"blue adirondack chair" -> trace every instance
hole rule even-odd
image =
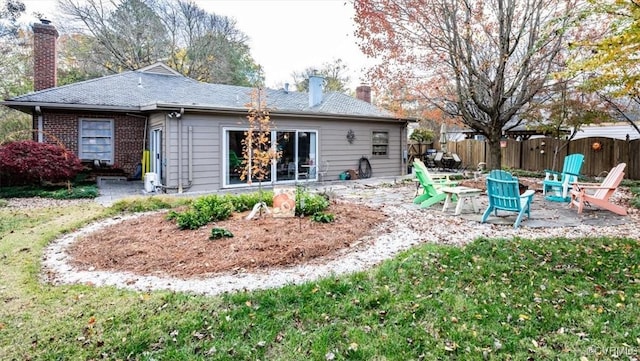
[[[440,188],[444,186],[453,186],[457,185],[457,182],[447,179],[437,180],[432,179],[427,168],[421,160],[415,158],[414,163],[414,168],[416,176],[424,192],[416,197],[413,202],[415,204],[420,204],[420,208],[427,208],[437,203],[445,201],[446,195]]]
[[[545,170],[546,174],[545,179],[543,182],[543,194],[547,200],[563,202],[568,202],[571,200],[569,193],[572,183],[577,183],[584,160],[584,155],[577,153],[568,155],[564,158],[564,162],[562,172],[559,172],[551,170]]]
[[[485,223],[489,216],[493,211],[497,217],[497,211],[500,210],[519,213],[514,224],[514,228],[518,228],[525,212],[530,218],[530,206],[533,200],[534,190],[527,190],[521,195],[519,191],[519,183],[517,178],[512,176],[512,174],[501,170],[492,170],[486,178],[487,190],[489,205],[482,217],[481,222]]]

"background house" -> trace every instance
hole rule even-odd
[[[56,88],[56,41],[58,34],[53,24],[34,24],[34,56],[35,92],[5,100],[4,105],[32,114],[34,134],[38,141],[62,144],[85,161],[117,166],[130,176],[140,171],[145,153],[149,155],[149,171],[168,192],[199,191],[214,191],[221,188],[246,187],[248,182],[239,178],[244,132],[248,129],[247,114],[253,88],[199,82],[181,75],[160,62],[141,69],[62,86]],[[371,167],[371,176],[394,176],[406,173],[407,125],[410,120],[396,118],[390,113],[371,104],[371,89],[367,86],[358,86],[356,99],[341,93],[322,93],[322,78],[311,77],[309,93],[292,92],[285,89],[264,91],[272,122],[270,138],[273,146],[281,152],[281,157],[273,164],[268,182],[275,184],[318,180],[317,166],[329,165],[323,179],[338,179],[339,174],[349,169],[357,169],[361,158],[366,158]]]

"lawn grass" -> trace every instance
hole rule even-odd
[[[561,238],[531,241],[523,239],[496,240],[479,239],[463,248],[422,244],[369,271],[270,290],[236,293],[213,297],[167,292],[138,292],[89,285],[53,286],[39,282],[39,268],[43,247],[56,236],[112,212],[91,204],[67,208],[33,210],[27,215],[0,207],[0,224],[12,224],[0,230],[0,360],[64,360],[89,359],[128,360],[435,360],[439,359],[490,360],[601,360],[640,354],[640,250],[637,240],[598,238],[571,240]]]

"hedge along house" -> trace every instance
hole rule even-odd
[[[58,32],[51,24],[34,24],[34,60],[35,92],[5,100],[4,105],[31,114],[33,118],[34,137],[41,142],[60,142],[84,161],[105,163],[122,168],[131,177],[140,166],[145,150],[150,154],[149,171],[166,192],[206,191],[249,186],[239,175],[243,140],[249,124],[247,118],[253,88],[199,82],[181,75],[160,62],[141,69],[57,87],[55,49]],[[309,93],[291,92],[286,89],[264,91],[271,118],[271,143],[282,155],[271,166],[268,184],[283,184],[319,180],[315,166],[330,164],[323,180],[339,178],[339,174],[349,169],[357,169],[359,160],[364,156],[370,162],[372,176],[397,176],[406,173],[407,125],[410,119],[399,119],[371,104],[371,89],[367,86],[357,87],[357,98],[334,92],[322,94],[322,78],[311,77]]]

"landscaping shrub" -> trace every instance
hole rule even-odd
[[[82,164],[76,155],[61,147],[56,145],[44,143],[40,143],[29,140],[27,141],[18,141],[9,143],[0,147],[0,180],[3,186],[14,185],[36,185],[45,182],[53,183],[72,180],[83,168]]]
[[[320,223],[330,223],[334,221],[335,217],[334,215],[330,213],[319,212],[312,215],[311,220]]]
[[[299,187],[296,194],[296,215],[301,216],[310,216],[316,213],[323,212],[329,205],[329,201],[324,197],[322,195],[310,193],[303,189]]]
[[[235,211],[239,212],[243,212],[252,209],[254,205],[262,201],[264,201],[268,206],[272,206],[273,200],[273,191],[263,191],[261,196],[260,192],[246,193],[235,195],[228,194],[224,196],[225,199],[233,204]]]
[[[181,213],[173,211],[168,214],[168,220],[175,219],[177,224],[180,229],[197,229],[205,225],[210,222],[215,221],[224,220],[228,218],[234,210],[234,206],[227,196],[224,197],[216,195],[209,195],[197,199],[191,204],[191,208]]]
[[[235,236],[229,231],[225,229],[221,228],[212,228],[210,238],[208,239],[213,240],[223,238],[231,238]]]
[[[190,205],[189,209],[181,212],[175,211],[170,211],[167,216],[167,220],[175,220],[180,229],[197,229],[211,222],[223,220],[227,219],[234,211],[241,212],[249,210],[253,208],[255,204],[264,201],[268,206],[272,206],[273,202],[273,192],[264,192],[258,192],[235,195],[228,194],[223,196],[217,195],[210,195],[201,197],[193,201]],[[329,206],[329,201],[322,195],[310,193],[299,187],[296,197],[296,215],[312,216],[318,214],[316,218],[318,222],[328,223],[333,221],[333,215],[321,213]]]

